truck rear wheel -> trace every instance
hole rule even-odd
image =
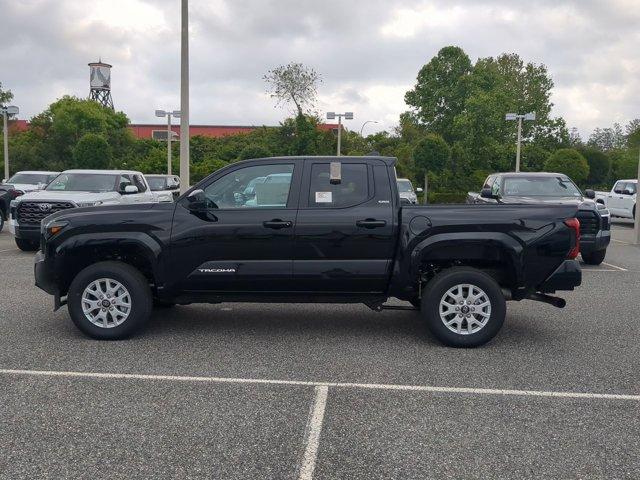
[[[152,310],[152,296],[148,280],[136,269],[125,263],[110,261],[96,263],[82,270],[72,281],[68,294],[68,310],[74,324],[85,334],[95,339],[114,340],[126,338],[144,325],[149,318]]]
[[[479,270],[468,267],[454,267],[441,273],[429,282],[422,299],[422,312],[426,319],[428,328],[435,337],[446,345],[454,347],[476,347],[484,344],[493,338],[502,327],[506,313],[506,302],[499,285],[491,276]]]
[[[599,250],[587,253],[582,253],[582,258],[585,263],[589,265],[600,265],[604,261],[606,254],[606,249],[602,249],[604,250]]]

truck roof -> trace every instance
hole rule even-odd
[[[14,175],[19,174],[48,174],[46,175],[53,174],[58,174],[61,172],[57,171],[30,171],[26,170],[28,171],[19,171],[14,173]]]
[[[66,170],[61,173],[77,173],[100,174],[138,174],[142,175],[142,173],[138,171],[126,170],[113,170],[91,169],[69,169],[71,170]]]
[[[568,177],[568,175],[562,173],[546,172],[498,172],[491,175],[510,176],[533,176],[537,177],[554,176],[561,176]]]
[[[306,155],[304,156],[286,156],[266,157],[244,160],[242,161],[271,160],[303,160],[307,159],[318,160],[334,161],[358,159],[363,160],[376,160],[384,162],[387,166],[391,166],[395,165],[397,161],[397,157],[389,157],[372,155],[356,156],[320,156]],[[239,161],[234,163],[240,163]]]

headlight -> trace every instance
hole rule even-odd
[[[80,207],[90,207],[102,205],[104,203],[101,201],[94,201],[92,202],[81,202],[77,203],[77,206]]]
[[[42,222],[41,227],[41,232],[47,240],[60,232],[60,231],[68,225],[68,221],[58,220],[52,220],[48,222]]]

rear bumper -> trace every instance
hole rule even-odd
[[[603,250],[607,248],[610,242],[611,234],[610,230],[600,230],[597,234],[593,235],[585,235],[581,236],[580,243],[580,251],[588,254],[596,251]]]
[[[581,285],[582,276],[581,272],[581,268],[577,260],[566,260],[536,289],[540,292],[545,293],[552,293],[558,290],[572,290],[576,287]]]

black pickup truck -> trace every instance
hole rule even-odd
[[[514,205],[531,204],[545,205],[566,204],[573,205],[578,208],[577,217],[580,223],[580,245],[581,255],[584,262],[591,265],[599,265],[604,261],[607,248],[610,242],[610,214],[604,205],[595,202],[595,192],[588,189],[583,193],[568,176],[563,174],[543,172],[527,173],[496,173],[488,176],[480,193],[470,192],[467,197],[467,203],[502,204],[510,204]]]
[[[482,205],[401,206],[397,188],[394,157],[283,157],[251,160],[231,164],[204,179],[172,203],[140,204],[80,208],[53,214],[42,220],[40,249],[35,260],[36,285],[55,297],[55,309],[66,303],[72,320],[83,333],[98,339],[119,339],[130,335],[151,317],[153,305],[231,302],[302,302],[363,303],[377,312],[385,308],[418,309],[434,336],[451,346],[479,346],[495,336],[504,322],[507,300],[533,299],[562,307],[565,300],[548,295],[558,290],[572,290],[581,283],[581,268],[575,260],[580,245],[575,205],[544,206]],[[414,307],[384,306],[389,296],[409,301]]]

